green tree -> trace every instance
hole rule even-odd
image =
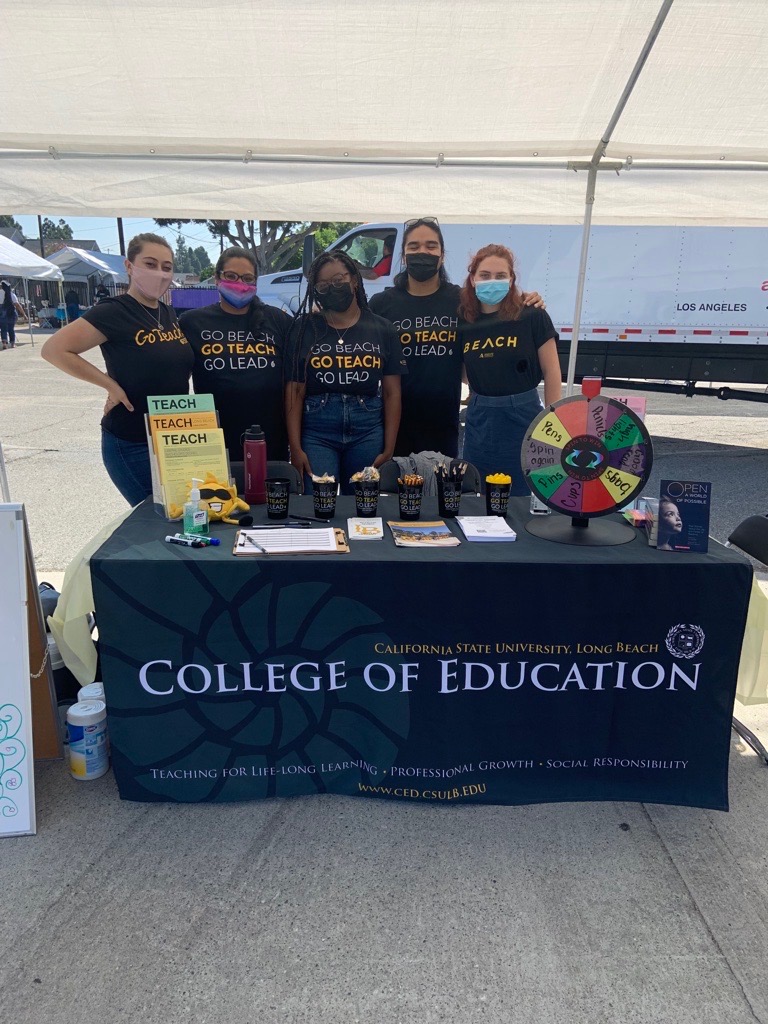
[[[185,273],[189,272],[188,267],[188,256],[189,252],[184,236],[178,233],[174,255],[174,269],[180,273]]]
[[[298,266],[302,260],[300,255],[305,237],[324,225],[318,222],[282,222],[251,220],[203,220],[183,221],[163,218],[154,220],[161,227],[173,226],[179,228],[186,223],[204,224],[211,234],[225,242],[248,249],[255,254],[260,274],[288,269],[298,257]]]
[[[322,225],[315,233],[315,249],[317,253],[323,252],[334,242],[341,236],[356,226],[358,222],[330,222]]]
[[[206,279],[202,276],[205,270],[209,269],[213,271],[209,255],[205,247],[201,245],[196,248],[193,252],[197,260],[201,280]]]
[[[214,266],[210,265],[202,269],[200,274],[200,278],[201,282],[209,279],[214,273]]]
[[[42,235],[44,239],[61,240],[67,241],[73,239],[73,233],[72,228],[68,225],[64,219],[60,219],[57,224],[47,217],[42,220]]]
[[[338,238],[357,225],[357,222],[325,222],[314,232],[315,244],[315,253],[320,254],[330,247]],[[298,248],[292,258],[282,269],[288,270],[301,268],[303,260],[303,243],[302,248]]]
[[[14,228],[23,233],[22,227],[18,221],[16,221],[14,217],[10,215],[0,215],[0,227],[5,228]]]

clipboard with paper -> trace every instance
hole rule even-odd
[[[283,529],[242,529],[237,532],[232,553],[238,556],[260,556],[294,554],[322,554],[349,553],[349,548],[344,530],[332,527],[317,529],[292,528],[287,526]]]

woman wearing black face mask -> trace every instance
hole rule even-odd
[[[308,274],[308,290],[290,333],[286,356],[286,419],[292,463],[305,475],[305,486],[311,484],[311,475],[331,474],[341,483],[342,493],[351,493],[350,476],[368,465],[380,466],[392,457],[400,418],[400,379],[406,368],[397,334],[391,324],[369,310],[360,275],[353,261],[344,253],[323,253],[313,262]],[[314,303],[318,312],[309,312]]]
[[[462,357],[457,339],[460,287],[449,282],[444,266],[445,252],[444,240],[438,221],[430,216],[405,222],[401,255],[406,269],[395,278],[394,287],[371,297],[370,309],[393,323],[399,334],[403,354],[407,360],[408,374],[403,380],[401,422],[395,446],[395,455],[406,456],[413,452],[432,450],[453,457],[458,456],[459,416],[461,399]],[[540,296],[534,292],[522,296],[525,305],[544,306]]]

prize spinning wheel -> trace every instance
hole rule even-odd
[[[522,470],[530,490],[552,510],[570,518],[549,517],[531,522],[525,528],[532,534],[559,542],[598,545],[627,543],[634,538],[634,529],[620,522],[595,522],[589,530],[591,520],[598,520],[627,505],[641,492],[651,472],[653,458],[651,440],[641,420],[624,404],[599,395],[595,397],[575,396],[561,400],[539,414],[528,429],[521,453]]]

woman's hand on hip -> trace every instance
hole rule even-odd
[[[129,412],[134,412],[134,408],[124,390],[117,383],[113,382],[113,384],[109,387],[106,401],[104,407],[104,415],[106,415],[116,407],[122,403]]]

